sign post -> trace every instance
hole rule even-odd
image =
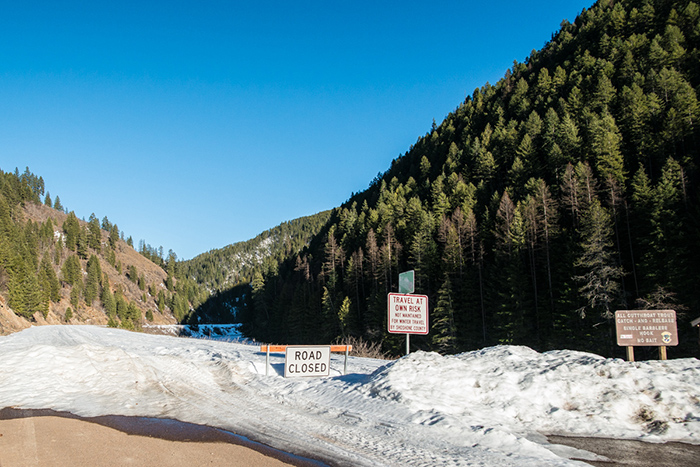
[[[406,354],[410,353],[410,334],[427,335],[429,331],[428,320],[428,297],[424,295],[417,295],[390,293],[388,296],[388,333],[401,333],[406,334]]]
[[[627,347],[627,361],[634,361],[634,346],[658,346],[661,360],[667,360],[666,346],[678,346],[678,337],[676,321],[676,314],[674,310],[617,310],[615,314],[617,337],[617,345]]]

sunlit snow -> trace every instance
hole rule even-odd
[[[555,466],[584,465],[567,457],[594,459],[596,455],[548,443],[545,435],[556,434],[639,439],[651,442],[677,440],[700,445],[700,362],[694,358],[630,363],[574,351],[536,352],[526,347],[499,346],[449,357],[420,351],[393,361],[349,357],[347,374],[342,374],[344,354],[333,355],[331,377],[312,379],[283,378],[283,355],[273,355],[269,376],[265,375],[265,353],[250,343],[151,335],[91,326],[41,326],[0,338],[0,407],[47,408],[83,416],[120,415],[168,418],[223,428],[295,454],[329,460],[340,465],[414,465]]]

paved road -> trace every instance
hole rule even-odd
[[[551,443],[561,444],[592,452],[609,458],[613,462],[590,461],[586,462],[597,467],[615,467],[619,466],[642,467],[657,467],[661,466],[684,467],[700,467],[700,446],[682,443],[671,442],[662,444],[655,444],[630,440],[621,440],[602,438],[588,438],[553,436],[547,437]]]
[[[226,467],[317,467],[322,464],[294,456],[245,439],[223,430],[176,421],[144,418],[111,416],[86,418],[49,410],[21,410],[6,408],[0,411],[0,467],[122,467],[126,465],[147,465],[157,467],[190,467],[194,465],[202,465]]]
[[[74,415],[46,410],[21,410],[7,408],[0,410],[0,467],[25,466],[32,465],[57,467],[83,465],[118,466],[132,464],[180,467],[201,464],[228,466],[318,466],[324,464],[278,451],[218,429],[179,422],[144,418],[111,416],[82,419]],[[655,467],[659,466],[700,467],[700,446],[681,443],[652,444],[638,441],[592,438],[549,436],[549,442],[575,447],[607,457],[610,461],[584,461],[596,467]],[[140,453],[148,453],[148,458],[139,458]]]

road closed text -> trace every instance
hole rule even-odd
[[[285,377],[308,377],[329,376],[330,372],[330,346],[289,346],[286,348],[285,361]]]

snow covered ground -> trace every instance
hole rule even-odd
[[[639,439],[651,442],[677,440],[700,445],[700,362],[695,358],[631,363],[573,351],[536,352],[526,347],[499,346],[453,356],[417,352],[393,362],[350,357],[347,375],[342,375],[344,355],[333,355],[330,378],[301,379],[283,378],[283,355],[272,355],[270,376],[265,376],[265,355],[253,344],[143,334],[91,326],[40,326],[0,338],[0,407],[47,408],[83,416],[116,415],[169,418],[223,428],[286,451],[352,466],[411,465],[555,466],[584,465],[567,457],[595,459],[595,455],[546,442],[545,434],[556,434]]]

